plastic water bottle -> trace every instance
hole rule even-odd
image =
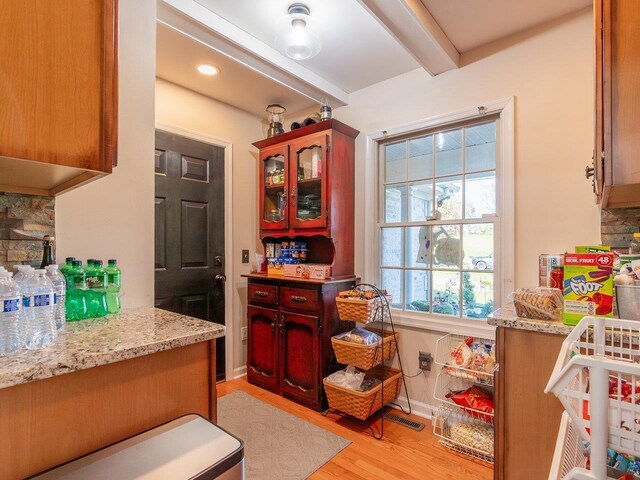
[[[97,260],[93,259],[91,266],[85,269],[87,286],[87,304],[90,318],[100,318],[107,315],[106,287],[107,281],[107,275],[102,265],[102,260]]]
[[[26,347],[29,349],[36,349],[52,345],[56,341],[57,333],[55,319],[55,305],[54,300],[55,294],[55,290],[53,285],[47,277],[45,269],[38,269],[24,281],[24,287],[22,288],[23,300],[23,306],[25,313],[25,317],[27,324],[27,336]]]
[[[24,299],[24,293],[25,282],[33,275],[34,269],[28,265],[14,265],[12,269],[16,270],[13,276],[13,280],[23,294],[23,301]],[[28,320],[26,317],[27,313],[22,305],[20,314],[21,318],[20,325],[21,344],[25,345],[27,341],[28,329]]]
[[[121,305],[120,297],[121,281],[121,271],[117,265],[117,260],[113,259],[109,259],[107,268],[105,270],[107,274],[107,304],[109,313],[116,313],[120,311]]]
[[[57,330],[63,330],[65,325],[66,317],[65,301],[66,293],[66,279],[58,270],[58,265],[53,264],[46,267],[47,275],[55,288],[55,321]]]
[[[12,280],[12,274],[4,270],[0,272],[0,354],[7,354],[15,352],[21,349],[23,345],[23,338],[21,330],[21,323],[22,297],[19,288]]]
[[[66,283],[67,286],[65,307],[67,320],[72,321],[83,320],[88,318],[88,311],[86,294],[87,290],[86,275],[82,266],[82,262],[77,260],[72,260],[72,268],[65,273]]]

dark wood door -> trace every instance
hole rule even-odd
[[[224,269],[225,256],[224,243],[224,149],[169,133],[156,131],[155,174],[155,303],[157,307],[221,324],[225,324]],[[224,337],[216,341],[216,372],[218,380],[224,379],[225,365]]]
[[[247,375],[249,381],[275,391],[278,391],[278,337],[277,333],[278,317],[278,310],[249,305],[247,315],[248,337],[247,364]]]
[[[318,365],[320,346],[318,331],[319,319],[315,316],[304,315],[283,311],[281,312],[279,329],[280,335],[279,347],[280,385],[281,392],[305,402],[315,404],[319,402],[320,375]]]
[[[290,226],[300,229],[307,228],[326,228],[328,215],[327,204],[327,179],[329,175],[327,161],[328,134],[323,133],[306,137],[291,143],[290,148],[290,181],[292,186],[291,190],[290,211]]]

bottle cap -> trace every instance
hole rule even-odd
[[[44,235],[43,237],[43,241],[55,241],[55,237],[53,236],[48,235]]]
[[[79,260],[73,260],[72,263],[73,267],[80,267],[82,264],[83,263]]]
[[[93,261],[95,266],[97,266],[101,267],[103,265],[103,261],[101,260],[95,260]]]
[[[46,271],[58,270],[59,266],[56,264],[50,264],[52,265],[47,265],[45,268]]]
[[[75,260],[77,258],[73,257],[66,257],[65,262],[68,263],[69,263]]]
[[[46,270],[44,269],[36,269],[35,272],[37,274],[46,274]]]
[[[117,264],[117,260],[115,259],[109,259],[108,262],[110,265],[115,265]]]

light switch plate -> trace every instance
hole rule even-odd
[[[241,341],[243,341],[247,340],[247,336],[248,332],[247,331],[247,327],[242,327],[241,330]]]
[[[249,251],[250,250],[244,249],[242,251],[242,263],[244,264],[249,263]]]

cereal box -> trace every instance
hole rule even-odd
[[[311,264],[284,264],[284,276],[289,277],[293,277],[309,279],[323,279],[331,277],[331,265]]]
[[[600,245],[598,246],[576,246],[575,249],[575,253],[591,253],[606,252],[610,252],[612,247],[608,246],[604,246]]]
[[[610,253],[578,253],[564,255],[564,283],[563,287],[564,301],[563,315],[564,323],[570,325],[576,325],[584,316],[591,315],[611,317],[613,304],[613,280],[612,276],[614,255]]]

